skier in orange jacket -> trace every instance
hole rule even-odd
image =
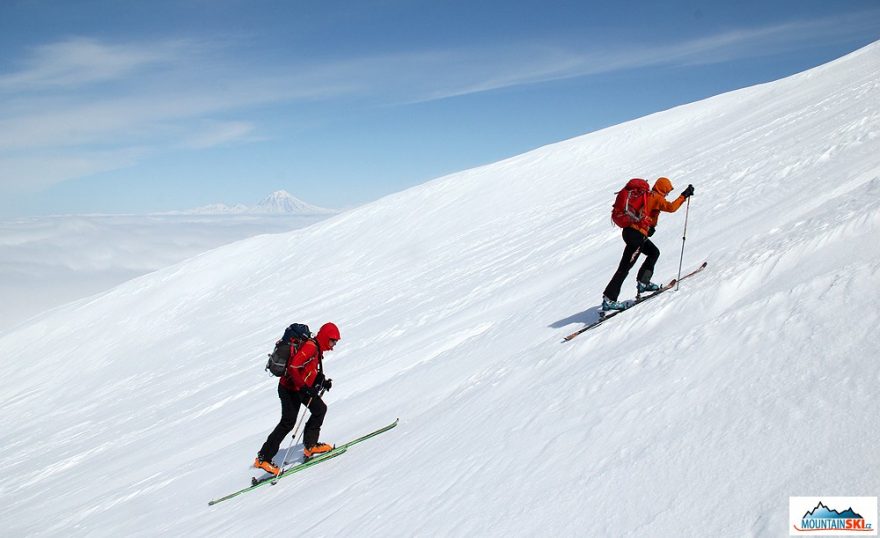
[[[655,264],[660,254],[659,250],[650,239],[657,225],[660,212],[675,212],[694,191],[694,186],[690,185],[672,202],[666,201],[666,196],[674,189],[670,180],[665,177],[659,177],[647,197],[645,208],[648,215],[648,226],[636,224],[622,230],[622,236],[626,245],[617,270],[603,292],[602,310],[624,310],[628,305],[618,301],[621,287],[629,272],[636,262],[640,254],[645,254],[646,258],[637,274],[637,293],[659,290],[659,286],[651,281]]]

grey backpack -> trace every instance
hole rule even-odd
[[[269,372],[278,377],[285,375],[288,363],[292,355],[296,353],[303,344],[312,337],[311,333],[308,326],[304,324],[294,323],[287,327],[281,339],[276,342],[273,352],[267,355],[269,358],[265,368]]]

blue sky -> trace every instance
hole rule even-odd
[[[687,102],[782,77],[819,65],[880,39],[880,4],[875,0],[724,2],[678,1],[662,2],[366,0],[359,1],[153,0],[146,2],[107,0],[1,0],[0,5],[0,217],[83,212],[139,212],[181,209],[216,202],[253,204],[273,190],[284,189],[312,204],[337,208],[360,204],[439,176],[483,164]]]

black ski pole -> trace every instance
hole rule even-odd
[[[687,226],[689,211],[689,207],[690,197],[687,198],[686,214],[683,234],[682,241],[682,245],[678,275],[676,282],[676,291],[678,291],[680,285],[681,273],[682,269],[684,248],[686,239]]]

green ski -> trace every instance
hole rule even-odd
[[[335,450],[313,458],[307,462],[291,467],[276,477],[271,477],[257,482],[248,487],[222,497],[209,501],[209,506],[232,498],[267,484],[271,484],[276,480],[304,470],[309,467],[343,454],[346,449],[335,449]]]
[[[336,446],[334,450],[346,449],[352,446],[392,429],[398,425],[399,418],[390,424],[365,435],[354,440],[348,442],[341,445]]]
[[[222,497],[209,501],[209,506],[219,503],[255,489],[266,484],[273,484],[282,478],[304,470],[310,467],[343,454],[350,447],[389,430],[397,426],[399,419],[396,419],[393,423],[353,440],[338,446],[329,452],[314,457],[305,462],[289,468],[276,477],[269,477],[263,480],[257,481],[248,487]]]

